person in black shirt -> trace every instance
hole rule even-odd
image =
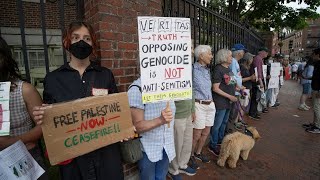
[[[240,67],[242,78],[243,86],[247,87],[245,88],[247,89],[251,89],[252,87],[252,82],[254,82],[256,78],[255,75],[250,73],[250,68],[253,61],[253,57],[256,56],[248,52],[244,55],[243,59],[241,59],[240,63]]]
[[[62,66],[56,70],[47,74],[44,81],[44,89],[43,96],[44,102],[49,104],[69,101],[90,96],[95,88],[106,91],[110,94],[118,92],[113,74],[109,69],[102,67],[96,63],[89,60],[90,55],[96,55],[96,46],[97,48],[95,33],[90,25],[84,22],[76,22],[71,23],[64,36],[63,41],[63,46],[68,52],[70,56],[70,62]],[[114,179],[119,180],[124,178],[120,152],[119,144],[115,143],[86,154],[64,162],[60,163],[60,173],[61,179],[66,180],[74,179],[75,180],[82,180],[93,179],[97,180],[104,179]],[[35,107],[33,113],[39,121],[41,120],[44,112],[42,107]]]
[[[320,48],[316,48],[318,49],[314,49],[313,52],[312,56],[314,63],[314,68],[311,85],[313,92],[312,90],[312,95],[314,114],[314,122],[310,124],[306,125],[302,125],[307,128],[306,129],[307,132],[320,134]]]
[[[256,78],[255,74],[253,73],[252,75],[250,72],[250,68],[253,61],[253,57],[256,56],[250,53],[248,51],[241,60],[240,63],[240,69],[242,77],[242,82],[243,86],[250,90],[251,92],[252,86],[252,82],[255,82]],[[244,114],[241,108],[240,108],[242,116]],[[250,97],[250,93],[246,95]],[[243,107],[248,111],[247,109],[248,105],[247,107]]]
[[[234,75],[229,67],[232,62],[232,54],[230,50],[224,49],[220,49],[217,53],[216,57],[216,61],[217,65],[214,67],[212,83],[213,83],[213,99],[215,103],[216,108],[216,112],[214,121],[214,125],[211,127],[210,136],[209,151],[211,152],[216,156],[218,156],[220,152],[219,151],[218,144],[221,144],[223,138],[225,134],[225,130],[229,117],[230,112],[231,104],[238,101],[237,97],[235,96],[236,86],[236,81]]]

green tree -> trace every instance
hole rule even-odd
[[[234,13],[238,16],[243,20],[249,22],[251,25],[260,30],[270,30],[270,28],[278,29],[287,28],[298,30],[298,29],[302,29],[307,26],[306,19],[315,19],[320,17],[320,14],[317,13],[316,10],[320,5],[320,0],[303,0],[310,7],[303,9],[294,9],[290,7],[285,6],[284,3],[288,1],[268,0],[212,0],[208,3],[210,7],[215,7],[222,4],[222,8],[226,11]],[[303,1],[299,1],[300,3]]]

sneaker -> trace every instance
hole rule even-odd
[[[210,152],[214,154],[215,156],[219,156],[220,152],[217,148],[212,148],[210,145],[209,148],[208,148]]]
[[[168,173],[167,175],[170,179],[175,180],[182,180],[182,178],[180,174],[174,175],[169,172]]]
[[[308,111],[310,109],[308,109],[303,105],[301,105],[297,108],[300,110],[304,111]]]
[[[235,122],[234,125],[235,129],[240,130],[238,131],[242,130],[242,123],[239,122]]]
[[[268,113],[269,112],[268,109],[264,109],[263,108],[262,113]]]
[[[194,157],[199,160],[200,160],[204,163],[209,163],[210,161],[208,157],[207,157],[203,154],[202,153],[198,154],[194,153]]]
[[[307,104],[303,104],[305,108],[310,109],[312,107],[305,105]]]
[[[320,134],[320,128],[315,127],[317,126],[313,126],[311,127],[306,129],[307,132],[316,134]]]
[[[278,106],[280,106],[280,104],[281,103],[277,102],[275,104],[276,108]]]
[[[309,128],[315,125],[313,124],[315,123],[311,123],[307,124],[302,124],[302,127],[305,128]]]
[[[183,173],[189,176],[192,176],[196,174],[196,170],[188,166],[186,169],[181,169],[180,167],[179,172],[182,173]]]
[[[274,105],[269,107],[273,108],[277,108],[279,106],[276,104],[275,103]]]
[[[243,121],[238,121],[243,125],[241,126],[245,126],[245,127],[249,125],[247,123]]]
[[[189,162],[189,166],[193,169],[198,170],[196,169],[200,169],[200,166],[197,164],[194,156],[191,156]]]
[[[249,115],[250,118],[256,120],[260,120],[261,119],[260,116],[255,115],[257,116],[253,116]]]

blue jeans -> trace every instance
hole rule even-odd
[[[230,112],[230,109],[217,109],[216,112],[215,117],[214,124],[211,128],[210,135],[210,144],[211,148],[215,149],[217,145],[218,142],[221,142],[224,136],[225,130],[228,120]]]
[[[166,176],[168,172],[169,163],[169,159],[164,149],[163,152],[163,159],[156,162],[151,162],[148,158],[145,152],[143,152],[143,158],[140,160],[139,160],[138,164],[140,172],[140,180],[162,180],[166,179]]]
[[[272,89],[267,89],[266,93],[267,107],[268,105],[269,103],[270,105],[272,94]]]

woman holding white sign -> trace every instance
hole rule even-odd
[[[81,98],[92,96],[95,90],[99,89],[99,92],[104,91],[104,94],[110,94],[118,92],[113,74],[109,69],[105,68],[90,60],[90,55],[96,56],[97,40],[92,26],[84,22],[75,22],[70,24],[63,38],[63,47],[67,50],[70,57],[70,62],[61,66],[61,67],[54,71],[47,74],[44,81],[44,102],[49,104],[54,103],[64,102]],[[124,178],[121,160],[119,144],[115,143],[80,156],[63,162],[59,164],[61,179],[66,180],[97,179],[95,180],[107,179],[120,180]],[[43,117],[45,107],[38,107],[34,109],[34,113],[37,117],[40,121]]]
[[[0,131],[5,119],[2,119],[2,111],[10,111],[10,116],[9,120],[10,124],[10,131],[8,136],[0,136],[0,151],[15,143],[20,140],[25,144],[28,150],[34,159],[44,168],[44,164],[40,149],[38,145],[38,141],[42,136],[41,126],[34,126],[36,122],[32,114],[32,110],[34,106],[40,106],[42,103],[41,97],[35,87],[28,83],[21,80],[17,63],[13,58],[10,49],[5,40],[0,37],[0,82],[11,82],[9,99],[9,109],[6,109],[7,106],[1,103],[0,104],[1,117],[0,124]],[[39,179],[48,179],[47,174],[43,174]]]

